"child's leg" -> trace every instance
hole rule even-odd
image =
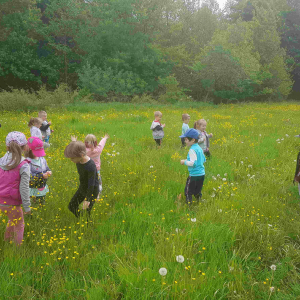
[[[210,151],[208,150],[206,151],[204,151],[205,156],[208,158],[212,157],[211,156]]]
[[[191,181],[191,177],[190,175],[187,179],[185,188],[184,192],[186,197],[186,202],[187,204],[191,204],[192,202],[192,197],[193,193],[192,192]]]
[[[50,136],[47,136],[44,140],[44,142],[49,143]]]
[[[76,192],[69,203],[68,208],[76,217],[78,217],[80,216],[79,205],[84,201],[85,197],[86,196],[82,194],[81,190],[77,190]]]
[[[25,224],[24,223],[23,211],[21,207],[22,206],[0,206],[0,208],[4,214],[8,215],[8,222],[5,234],[5,240],[14,240],[17,246],[18,245],[22,244],[24,229]]]
[[[102,180],[100,172],[100,170],[98,170],[97,173],[98,173],[99,187],[99,193],[97,198],[98,200],[102,192],[103,187],[102,186]]]
[[[182,147],[185,147],[186,146],[185,139],[186,138],[181,138]]]
[[[194,182],[196,182],[195,189],[195,197],[199,203],[199,200],[201,200],[202,194],[202,190],[205,177],[205,175],[201,176],[197,176],[197,180]]]
[[[161,139],[154,139],[157,145],[160,146],[161,146]]]

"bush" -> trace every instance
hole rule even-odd
[[[45,87],[43,87],[35,93],[31,93],[24,90],[13,89],[12,92],[2,91],[0,94],[0,110],[5,111],[12,111],[37,110],[46,109],[55,106],[64,106],[67,104],[76,102],[79,98],[81,102],[87,101],[90,99],[90,95],[80,95],[80,91],[73,92],[64,84],[59,86],[52,92],[47,91]]]

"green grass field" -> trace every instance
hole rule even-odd
[[[296,103],[205,106],[195,105],[187,110],[183,104],[177,106],[125,105],[114,103],[75,105],[62,109],[48,111],[48,119],[52,121],[54,132],[51,138],[52,147],[47,151],[47,161],[53,173],[49,183],[50,192],[46,199],[46,206],[33,206],[33,217],[25,220],[24,244],[18,248],[3,241],[7,218],[0,215],[0,299],[235,299],[300,299],[300,216],[298,189],[292,183],[300,140],[293,136],[299,133],[300,106]],[[75,164],[64,158],[63,152],[72,135],[77,135],[82,141],[87,133],[94,133],[100,139],[107,132],[110,137],[101,156],[102,165],[101,170],[104,190],[101,199],[95,204],[91,220],[88,224],[85,218],[78,220],[68,211],[67,205],[78,185],[78,178]],[[183,192],[188,173],[187,166],[180,166],[180,158],[185,160],[188,150],[180,148],[181,113],[189,113],[191,117],[190,128],[199,117],[208,120],[207,131],[214,134],[211,144],[212,159],[206,162],[206,177],[203,190],[203,203],[187,209],[184,198],[180,200],[176,196]],[[5,154],[5,136],[12,130],[22,131],[29,137],[28,119],[36,114],[6,112],[0,115],[0,156]],[[155,109],[164,113],[162,122],[166,124],[162,149],[156,149],[150,128]],[[167,268],[167,275],[161,276],[159,272],[159,268]],[[181,254],[185,260],[180,264],[175,258]]]

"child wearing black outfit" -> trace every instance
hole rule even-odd
[[[83,212],[79,210],[79,206],[83,201],[83,210],[85,210],[90,214],[92,208],[99,193],[99,183],[97,171],[94,161],[89,158],[86,154],[86,149],[85,144],[79,141],[73,141],[66,147],[64,153],[65,157],[70,158],[72,162],[76,163],[77,170],[79,174],[79,178],[80,184],[78,189],[72,198],[68,206],[69,210],[77,217],[81,216]]]

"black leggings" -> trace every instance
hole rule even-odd
[[[160,146],[161,146],[161,143],[162,139],[154,139],[157,145]]]
[[[71,212],[77,217],[80,217],[82,214],[84,212],[79,210],[79,206],[86,198],[86,193],[85,193],[80,189],[78,189],[74,195],[69,203],[68,207]],[[99,193],[99,187],[98,185],[94,187],[92,198],[88,207],[86,210],[88,213],[89,215],[92,208]]]

